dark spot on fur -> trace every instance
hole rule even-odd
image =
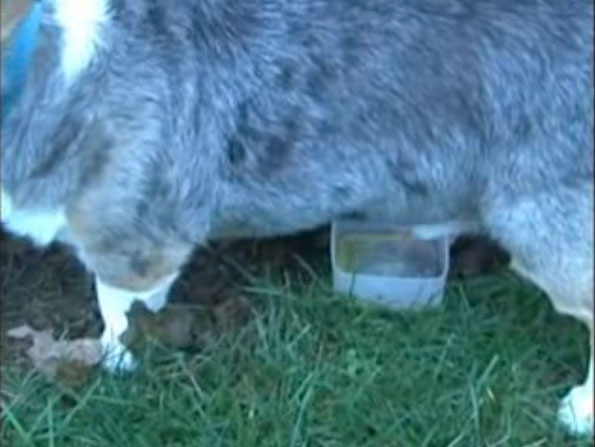
[[[89,151],[88,157],[85,157],[81,165],[81,179],[80,177],[81,184],[86,185],[88,184],[100,176],[108,161],[108,146],[101,148],[102,150]]]
[[[46,156],[31,173],[31,177],[43,177],[58,169],[70,169],[71,164],[78,163],[78,180],[80,188],[88,185],[101,176],[108,161],[109,154],[113,141],[106,133],[101,123],[97,121],[86,124],[70,115],[64,119],[63,125],[57,126],[57,131],[46,142],[52,146]]]
[[[98,248],[97,246],[97,251],[105,253],[113,252],[117,250],[119,246],[119,242],[117,239],[110,237],[102,237],[99,241]]]
[[[149,2],[147,9],[147,17],[149,21],[157,32],[157,36],[158,35],[164,36],[170,33],[167,23],[167,12],[160,6],[155,2]]]
[[[269,173],[283,168],[291,158],[291,155],[298,139],[298,121],[294,118],[286,118],[283,124],[283,134],[271,136],[265,146],[262,156],[261,163],[261,167],[264,173]],[[294,113],[290,115],[296,117],[300,116],[299,110]]]
[[[129,262],[129,266],[132,272],[141,277],[145,277],[149,275],[152,267],[152,262],[147,257],[140,253],[136,253],[130,256]]]
[[[228,161],[232,166],[236,167],[240,165],[245,162],[246,158],[246,150],[243,144],[235,138],[232,138],[228,145],[227,152]]]
[[[333,120],[327,119],[321,119],[316,122],[315,126],[317,134],[322,138],[325,138],[338,133],[337,124],[332,121]]]
[[[298,117],[303,115],[300,110],[294,110],[290,115],[291,117],[285,119],[284,122],[285,136],[288,141],[293,146],[296,140],[297,140],[299,128],[298,121]]]
[[[361,54],[362,48],[361,50],[362,45],[360,41],[357,36],[349,34],[345,35],[341,41],[342,47],[343,61],[346,66],[357,66],[361,63],[359,55]]]
[[[278,136],[272,136],[266,145],[264,152],[265,157],[261,161],[261,167],[264,173],[269,173],[281,169],[285,164],[289,156],[289,154],[292,148],[290,142]]]
[[[342,185],[343,186],[338,186],[334,187],[332,193],[334,198],[336,202],[343,202],[347,200],[351,195],[352,194],[352,190],[350,187]]]
[[[533,121],[526,116],[522,114],[513,126],[512,130],[517,137],[518,137],[520,141],[529,141],[534,131],[534,127]]]
[[[142,190],[142,194],[136,204],[136,216],[139,222],[145,221],[150,217],[154,219],[157,211],[164,213],[173,213],[168,199],[171,194],[170,186],[162,174],[167,168],[168,158],[162,158],[154,163],[149,169],[143,182]],[[167,227],[171,227],[170,223]]]
[[[97,179],[101,177],[109,161],[109,155],[114,142],[107,134],[99,123],[93,123],[79,143],[81,149],[80,182],[81,187],[88,185]]]
[[[281,71],[277,78],[278,85],[285,91],[290,91],[295,87],[296,77],[296,68],[291,64],[288,63],[281,66]]]
[[[323,101],[322,93],[328,90],[328,85],[336,81],[337,75],[336,69],[334,68],[332,63],[321,57],[315,57],[313,60],[313,67],[307,75],[306,88],[308,95],[316,101]]]
[[[148,215],[150,208],[150,204],[147,200],[143,199],[139,200],[136,206],[136,214],[139,219],[144,219]]]
[[[46,155],[31,172],[31,177],[43,177],[54,170],[63,163],[74,146],[83,126],[82,119],[72,114],[67,114],[59,125],[55,127],[56,131],[46,140],[46,144],[50,145],[50,149],[44,152]]]
[[[242,102],[238,107],[238,122],[240,126],[245,125],[248,119],[248,103],[246,102]]]
[[[256,171],[265,176],[285,167],[289,160],[299,139],[300,123],[304,112],[297,107],[284,109],[281,116],[260,116],[252,115],[248,105],[244,104],[239,107],[236,132],[229,141],[226,155],[230,163],[230,171],[233,176],[249,175]]]

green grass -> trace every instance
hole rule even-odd
[[[539,292],[505,273],[497,277],[487,277],[451,284],[445,304],[438,310],[418,313],[394,313],[331,296],[326,285],[314,277],[304,281],[292,276],[282,281],[264,277],[247,292],[255,303],[255,316],[236,330],[221,335],[198,354],[147,351],[143,368],[129,377],[116,379],[98,371],[83,388],[73,390],[46,383],[38,374],[14,365],[3,365],[1,442],[6,447],[220,447],[389,447],[460,447],[499,446],[522,447],[587,445],[570,440],[554,422],[558,400],[572,384],[582,380],[586,363],[587,331],[572,320],[558,316]]]

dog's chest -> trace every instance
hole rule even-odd
[[[1,218],[2,226],[9,232],[17,236],[29,238],[37,245],[42,246],[48,245],[58,237],[59,233],[63,231],[66,227],[66,221],[64,212],[60,210],[40,209],[15,209],[11,198],[6,191],[2,187],[1,198]]]

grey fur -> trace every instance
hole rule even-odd
[[[350,212],[366,212],[402,222],[436,222],[471,214],[483,221],[493,208],[516,201],[518,197],[593,181],[592,0],[567,3],[554,0],[444,0],[316,0],[166,1],[112,0],[112,19],[104,32],[105,45],[93,64],[71,88],[62,85],[58,62],[59,32],[50,22],[43,27],[42,48],[23,98],[3,131],[2,184],[22,207],[63,204],[75,208],[83,189],[93,184],[95,204],[85,206],[85,213],[98,213],[107,237],[120,241],[145,237],[159,241],[173,237],[192,243],[228,236],[282,234],[313,227]]]
[[[445,1],[329,0],[155,1],[113,0],[113,19],[105,33],[106,46],[91,68],[70,88],[62,87],[57,62],[58,32],[49,25],[44,28],[43,49],[25,95],[3,132],[2,173],[4,187],[25,206],[74,202],[85,184],[94,182],[103,170],[111,170],[103,179],[110,207],[100,207],[103,216],[113,210],[122,228],[113,228],[113,233],[159,235],[168,229],[191,241],[237,233],[261,235],[285,233],[316,226],[344,213],[375,209],[409,221],[440,221],[489,208],[504,195],[512,198],[571,182],[590,182],[593,177],[592,111],[592,2],[523,1]]]
[[[431,223],[471,217],[510,250],[518,269],[545,289],[560,309],[592,323],[593,281],[593,0],[112,0],[111,19],[103,31],[104,44],[94,62],[71,87],[62,84],[58,56],[60,31],[48,22],[43,28],[42,46],[23,97],[3,129],[2,182],[19,207],[66,207],[83,260],[99,275],[116,283],[128,273],[166,272],[172,263],[178,267],[188,255],[167,253],[166,247],[186,247],[225,237],[281,235],[307,229],[350,213],[362,213],[399,222]]]
[[[72,87],[62,84],[58,58],[60,32],[49,21],[43,26],[40,52],[22,100],[3,128],[2,184],[20,206],[77,206],[83,190],[92,188],[95,203],[85,206],[86,213],[98,213],[107,238],[165,240],[171,237],[194,243],[225,236],[282,234],[313,227],[350,212],[367,212],[405,222],[436,222],[473,214],[490,228],[485,216],[526,196],[589,184],[593,182],[592,0],[568,3],[551,0],[462,1],[314,0],[169,1],[112,0],[112,19],[104,31],[105,44],[94,62]]]

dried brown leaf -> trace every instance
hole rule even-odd
[[[96,339],[84,338],[72,340],[55,340],[50,330],[37,331],[26,324],[8,331],[7,336],[19,339],[31,338],[32,344],[27,350],[27,354],[33,363],[34,367],[50,380],[57,381],[73,385],[81,383],[87,378],[91,368],[101,361],[102,354],[101,343]]]

